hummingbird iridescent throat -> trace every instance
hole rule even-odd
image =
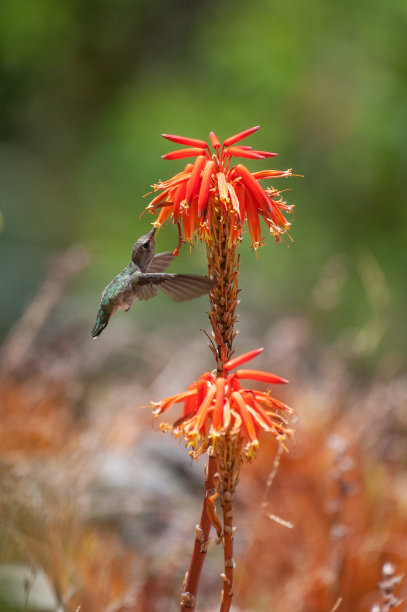
[[[108,323],[111,317],[116,311],[121,309],[128,311],[136,299],[147,300],[157,295],[159,289],[176,302],[190,300],[205,294],[213,287],[215,281],[203,276],[187,274],[163,273],[175,256],[171,251],[155,254],[155,237],[156,227],[147,234],[139,238],[135,243],[132,249],[131,261],[107,286],[103,292],[96,321],[91,336],[95,338],[100,335]]]

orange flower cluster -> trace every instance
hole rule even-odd
[[[262,159],[276,156],[277,154],[264,151],[254,150],[249,146],[237,145],[237,143],[257,130],[260,126],[256,126],[226,139],[222,145],[214,133],[210,132],[210,141],[216,153],[212,154],[208,143],[202,140],[174,135],[162,134],[164,138],[187,147],[162,155],[163,159],[173,160],[194,157],[196,162],[187,164],[182,172],[165,181],[153,185],[154,191],[162,191],[150,203],[147,208],[152,214],[160,211],[154,225],[159,228],[170,216],[174,223],[183,223],[185,240],[191,243],[196,235],[203,240],[210,240],[211,210],[214,204],[220,204],[226,213],[233,215],[232,243],[236,244],[241,239],[243,225],[246,218],[252,241],[252,246],[256,249],[263,244],[259,217],[263,218],[270,232],[278,240],[288,229],[291,223],[284,217],[283,212],[291,213],[294,205],[289,205],[280,197],[282,192],[270,187],[264,190],[259,181],[266,179],[291,176],[292,171],[265,170],[252,173],[243,164],[231,165],[231,158]]]
[[[260,348],[237,357],[224,364],[224,376],[216,377],[212,372],[206,372],[185,391],[153,404],[156,418],[175,404],[184,403],[183,415],[171,426],[164,424],[160,427],[164,430],[172,430],[176,436],[182,436],[194,449],[200,446],[205,449],[210,440],[214,441],[217,436],[228,434],[241,436],[245,445],[245,455],[251,457],[259,444],[258,437],[261,430],[272,433],[277,439],[282,440],[292,433],[282,413],[291,413],[292,409],[266,392],[241,387],[240,380],[252,380],[272,384],[282,384],[288,381],[272,373],[257,370],[237,369],[233,374],[230,371],[258,355],[264,349]]]

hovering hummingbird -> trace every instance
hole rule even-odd
[[[207,293],[214,285],[214,280],[199,275],[168,273],[163,273],[174,258],[172,251],[155,254],[155,237],[156,227],[151,231],[137,240],[132,249],[131,261],[107,286],[103,292],[95,325],[91,334],[93,338],[98,337],[107,325],[111,317],[116,311],[121,309],[128,311],[136,299],[147,300],[157,295],[159,289],[176,302],[180,302],[193,299]]]

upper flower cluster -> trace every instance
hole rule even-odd
[[[201,446],[203,451],[210,441],[221,435],[239,435],[245,445],[245,455],[251,457],[258,445],[258,435],[261,430],[273,433],[277,439],[283,440],[291,431],[281,413],[293,411],[289,407],[266,392],[244,388],[240,384],[240,380],[252,380],[273,384],[287,383],[288,381],[272,373],[256,370],[238,369],[233,373],[229,372],[258,355],[263,349],[261,348],[244,354],[229,361],[224,364],[224,375],[216,377],[213,372],[206,372],[195,382],[188,386],[186,391],[167,398],[157,403],[153,403],[155,417],[170,408],[173,404],[184,403],[183,415],[171,426],[164,424],[161,429],[171,430],[178,436],[182,436],[194,448]]]
[[[281,177],[291,176],[291,170],[265,170],[252,173],[243,164],[231,165],[232,158],[261,159],[273,157],[278,154],[265,151],[254,150],[249,146],[236,144],[257,130],[259,125],[227,138],[222,145],[214,133],[210,132],[210,140],[215,153],[212,153],[208,143],[202,140],[174,135],[162,134],[167,140],[188,147],[173,151],[161,157],[170,160],[188,158],[195,158],[194,163],[188,163],[182,171],[171,178],[153,185],[154,191],[162,191],[150,203],[147,208],[152,213],[160,212],[154,225],[159,227],[171,216],[174,223],[183,223],[185,240],[192,242],[195,235],[204,240],[210,240],[211,212],[213,205],[220,205],[225,212],[233,217],[231,236],[232,244],[241,239],[243,225],[246,218],[251,236],[253,248],[257,248],[263,244],[259,217],[263,218],[270,232],[278,240],[288,229],[291,223],[284,217],[283,212],[291,213],[294,205],[288,205],[281,197],[281,192],[271,187],[264,189],[259,181]]]

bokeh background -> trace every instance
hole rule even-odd
[[[260,529],[265,548],[299,549],[299,558],[261,559],[250,517],[257,511],[276,448],[271,445],[248,472],[239,503],[242,520],[241,583],[235,610],[330,610],[339,596],[346,598],[342,609],[363,610],[381,597],[377,585],[382,561],[391,557],[400,568],[407,563],[401,545],[385,544],[405,538],[407,488],[405,471],[406,389],[406,264],[407,210],[405,204],[407,153],[407,6],[404,0],[317,1],[229,0],[190,2],[183,0],[4,0],[0,5],[0,337],[2,341],[2,484],[5,500],[0,569],[10,583],[10,572],[32,572],[50,582],[52,595],[69,610],[104,610],[131,592],[131,610],[174,610],[198,512],[202,465],[192,466],[178,443],[152,431],[150,415],[139,406],[181,389],[212,364],[201,327],[208,329],[206,299],[174,306],[165,296],[135,305],[128,314],[119,313],[97,341],[89,338],[103,286],[128,262],[132,242],[150,228],[151,219],[142,213],[152,183],[176,173],[183,163],[163,161],[160,156],[172,148],[159,134],[166,132],[206,139],[212,129],[221,139],[259,123],[262,127],[249,141],[254,147],[279,152],[279,158],[246,164],[251,168],[291,168],[305,178],[280,179],[276,187],[288,188],[287,201],[296,205],[290,241],[276,246],[270,236],[255,255],[246,236],[241,248],[239,352],[265,345],[261,365],[291,379],[285,398],[298,410],[297,444],[282,464],[274,498],[285,499],[281,514],[297,525],[309,504],[315,506],[314,536],[307,545],[294,528],[290,541],[280,525]],[[351,454],[359,492],[352,500],[346,533],[333,542],[330,529],[343,519],[324,508],[339,458]],[[220,557],[215,551],[204,587],[202,609],[216,609]],[[204,248],[198,244],[192,251],[186,246],[171,270],[205,272]],[[157,250],[173,249],[177,242],[177,230],[169,224],[158,233]],[[375,542],[363,558],[363,570],[353,567],[363,537]],[[395,526],[387,525],[388,508],[390,503]],[[110,582],[100,579],[108,563]],[[67,538],[74,548],[66,552]]]

